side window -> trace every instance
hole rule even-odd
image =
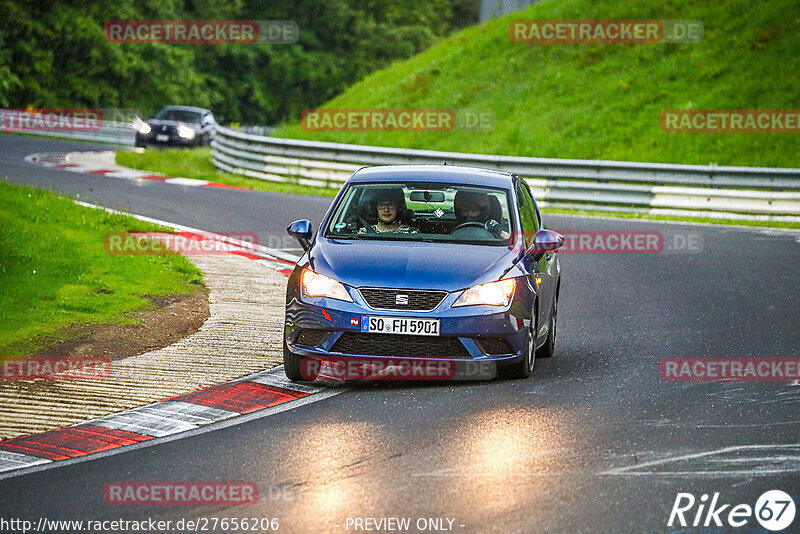
[[[525,245],[530,246],[533,241],[533,237],[539,227],[538,221],[531,196],[524,184],[517,187],[517,196],[519,201],[520,219],[524,235]]]
[[[531,199],[536,218],[536,223],[537,221],[536,227],[537,231],[543,228],[542,223],[541,217],[538,206],[526,183],[521,182],[523,189]]]

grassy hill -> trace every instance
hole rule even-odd
[[[370,75],[324,106],[334,108],[379,108],[390,107],[475,109],[492,111],[497,119],[495,128],[486,132],[457,131],[433,133],[379,132],[318,133],[305,131],[298,123],[284,125],[275,132],[279,136],[362,144],[512,155],[734,165],[800,167],[798,133],[665,133],[659,126],[660,112],[667,109],[800,109],[800,4],[795,0],[773,0],[763,3],[746,0],[710,0],[699,2],[680,0],[546,0],[525,10],[458,33],[418,55]],[[517,19],[614,19],[701,19],[705,27],[704,39],[698,43],[662,44],[520,44],[509,41],[508,22]]]

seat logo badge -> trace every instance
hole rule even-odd
[[[408,305],[409,301],[408,299],[408,295],[398,294],[396,297],[395,301],[396,305]]]

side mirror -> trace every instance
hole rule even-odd
[[[536,232],[533,239],[533,243],[528,252],[531,253],[536,261],[538,261],[547,253],[554,251],[563,246],[565,240],[564,236],[557,232],[551,230],[543,229]]]
[[[308,220],[299,220],[290,224],[287,228],[288,234],[296,239],[300,244],[302,248],[306,251],[310,248],[313,231],[311,222]]]

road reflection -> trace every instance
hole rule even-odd
[[[460,425],[453,443],[458,446],[450,450],[450,459],[441,470],[417,473],[417,477],[437,479],[442,491],[455,490],[450,508],[463,519],[483,517],[490,511],[498,513],[513,509],[523,502],[534,503],[544,497],[546,485],[543,476],[560,474],[564,450],[569,449],[571,441],[564,415],[554,410],[517,407],[493,409],[477,413]]]
[[[311,491],[304,492],[302,504],[316,516],[327,518],[344,516],[356,504],[365,500],[363,495],[365,488],[358,480],[367,468],[367,461],[370,451],[374,451],[374,433],[369,431],[370,425],[364,423],[340,422],[312,426],[302,437],[300,450],[303,451],[303,459],[296,472],[300,478],[308,481]]]
[[[566,413],[550,408],[526,408],[519,405],[481,410],[464,419],[447,419],[433,432],[419,432],[411,421],[387,421],[386,425],[357,421],[329,422],[306,427],[294,450],[287,451],[288,471],[269,474],[271,482],[293,483],[299,489],[291,501],[261,501],[257,508],[279,516],[292,531],[344,531],[347,518],[362,517],[454,518],[459,531],[468,532],[489,521],[501,525],[505,513],[521,508],[554,506],[549,475],[558,476],[567,461],[564,456],[574,445]]]

